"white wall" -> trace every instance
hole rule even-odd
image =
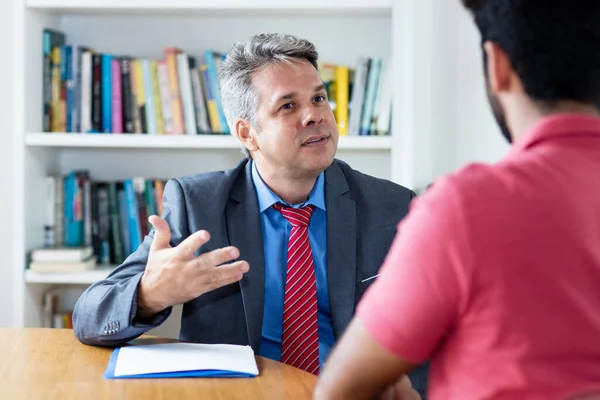
[[[422,111],[415,116],[427,119],[426,123],[419,122],[417,134],[413,139],[414,144],[412,148],[415,167],[415,183],[417,189],[421,189],[442,175],[455,170],[471,162],[496,162],[508,151],[508,146],[502,137],[495,122],[485,94],[480,45],[480,36],[468,12],[464,9],[459,0],[429,2],[431,8],[418,14],[418,18],[432,18],[426,23],[418,23],[429,28],[419,39],[419,48],[415,49],[421,74],[415,89],[422,93],[426,99],[419,104]],[[425,3],[421,3],[421,7],[425,8]]]
[[[457,168],[469,162],[477,161],[492,162],[499,160],[508,151],[508,145],[502,136],[496,124],[485,94],[485,89],[480,42],[480,36],[469,14],[463,9],[459,1],[451,1],[455,9],[454,16],[457,32],[455,42],[457,52],[455,60],[457,69],[455,105],[456,121],[455,154],[452,168]]]
[[[0,326],[8,326],[12,324],[12,313],[13,309],[12,302],[12,234],[11,201],[12,197],[6,189],[12,186],[12,109],[12,75],[13,61],[12,52],[14,35],[13,30],[13,1],[1,1],[0,6],[0,52],[3,56],[0,66],[0,181],[5,189],[0,199],[0,307]]]

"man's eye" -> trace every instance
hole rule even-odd
[[[293,103],[287,103],[283,105],[280,108],[280,110],[288,110],[292,108],[293,107]]]
[[[325,96],[321,95],[319,95],[315,97],[315,102],[320,102],[325,101]]]

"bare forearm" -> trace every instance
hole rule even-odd
[[[391,354],[376,343],[358,320],[354,319],[346,332],[334,349],[320,377],[315,393],[315,400],[358,399],[371,399],[383,393],[395,384],[402,384],[405,375],[412,369],[414,365]],[[406,385],[410,390],[410,381],[404,380]]]

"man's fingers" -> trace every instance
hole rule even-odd
[[[184,260],[188,260],[194,258],[194,253],[211,238],[208,232],[204,230],[201,230],[194,233],[181,242],[176,248],[176,253],[178,257]]]
[[[236,247],[230,246],[228,247],[220,248],[207,253],[203,254],[195,260],[196,266],[207,268],[211,268],[236,259],[240,256],[239,251]]]
[[[203,273],[208,275],[202,277],[202,279],[206,284],[206,292],[214,290],[220,287],[234,283],[242,279],[244,273],[249,270],[249,264],[245,261],[239,261],[234,263],[225,265],[208,270],[203,271]]]
[[[151,215],[148,220],[154,228],[154,235],[150,250],[152,252],[172,247],[170,245],[171,234],[170,236],[170,228],[167,222],[162,218],[155,215]]]

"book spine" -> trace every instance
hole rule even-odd
[[[132,252],[130,241],[129,221],[128,212],[128,204],[123,182],[116,182],[117,192],[117,197],[120,229],[121,233],[123,253],[124,258]]]
[[[73,106],[71,116],[72,132],[79,133],[81,132],[81,102],[82,96],[81,92],[82,86],[82,57],[85,49],[80,46],[73,46],[72,62],[74,85],[73,91],[74,93]]]
[[[141,242],[141,232],[137,201],[132,181],[131,179],[123,181],[125,198],[127,206],[128,226],[128,234],[129,238],[130,252],[134,252],[139,246]]]
[[[118,265],[124,261],[123,249],[123,245],[121,237],[121,229],[120,225],[116,183],[111,181],[108,185],[108,200],[110,220],[111,246],[112,253],[111,254],[111,262]]]
[[[150,60],[144,59],[146,60],[141,60],[142,68],[144,91],[145,95],[146,117],[146,121],[148,130],[148,134],[157,134],[156,111],[154,105],[154,101],[152,79],[150,65]]]
[[[132,72],[133,70],[135,75],[135,79],[136,97],[138,106],[140,122],[141,132],[144,133],[148,133],[147,118],[147,109],[145,91],[144,82],[144,78],[141,60],[132,61],[133,67]]]
[[[73,46],[63,46],[63,54],[64,58],[62,64],[64,69],[63,74],[63,78],[65,90],[65,127],[64,131],[71,133],[75,131],[73,124],[74,105],[75,89],[75,84],[73,72]]]
[[[102,66],[101,70],[102,76],[102,100],[101,98],[102,106],[102,132],[107,133],[112,133],[112,56],[108,54],[104,54],[102,57]]]
[[[352,90],[350,110],[348,131],[348,135],[355,136],[359,136],[360,130],[361,118],[364,104],[368,73],[370,61],[369,57],[360,57],[357,66]]]
[[[160,95],[162,112],[164,125],[164,129],[166,134],[173,134],[174,132],[172,113],[172,108],[170,95],[168,71],[166,61],[162,60],[157,62],[158,88]]]
[[[133,110],[134,112],[134,101],[132,93],[132,80],[130,72],[130,59],[127,57],[122,57],[120,60],[121,88],[123,100],[122,103],[122,110],[124,130],[125,133],[135,133]]]
[[[208,120],[208,113],[207,111],[203,93],[200,75],[200,70],[197,68],[190,68],[190,75],[193,95],[194,105],[196,116],[197,129],[199,133],[210,133],[211,129]]]
[[[111,106],[112,118],[112,133],[117,133],[115,134],[123,133],[123,122],[122,103],[123,101],[121,87],[121,71],[119,58],[115,57],[111,60],[112,71],[111,75],[112,79],[112,102]]]
[[[173,130],[173,134],[183,134],[185,130],[184,126],[183,113],[180,94],[179,79],[177,71],[177,55],[180,51],[173,48],[169,48],[165,50],[165,58],[167,66],[169,83],[172,112]]]
[[[335,115],[339,134],[343,136],[348,135],[348,110],[349,88],[349,70],[347,66],[338,65],[335,69],[336,91],[336,104]]]
[[[189,64],[190,64],[188,56],[184,53],[180,53],[177,57],[177,62],[179,79],[179,83],[181,95],[184,120],[185,133],[189,135],[196,135],[197,131],[194,106],[193,101]]]
[[[98,187],[98,219],[100,246],[100,256],[97,263],[105,265],[110,264],[110,254],[111,254],[109,237],[110,235],[110,221],[109,206],[107,185],[104,183]]]
[[[102,131],[103,112],[102,105],[102,54],[92,54],[92,105],[91,110],[92,114],[91,121],[91,133],[98,133]]]
[[[89,50],[82,53],[81,68],[81,86],[80,90],[81,96],[81,101],[80,108],[81,112],[80,123],[80,132],[85,133],[91,132],[92,128],[91,119],[92,121],[92,54]]]
[[[222,130],[219,117],[218,112],[217,104],[214,97],[210,83],[210,79],[208,73],[208,68],[206,64],[204,64],[200,67],[201,73],[201,77],[203,85],[206,102],[211,128],[211,132],[216,133],[221,133]]]
[[[157,134],[165,134],[165,130],[163,114],[158,77],[157,64],[153,59],[150,63],[150,69],[152,88],[153,102],[154,106]]]
[[[205,57],[208,70],[209,83],[211,88],[211,92],[215,100],[219,118],[222,133],[230,133],[225,116],[223,112],[219,86],[219,74],[221,58],[221,55],[208,49],[205,53]]]

